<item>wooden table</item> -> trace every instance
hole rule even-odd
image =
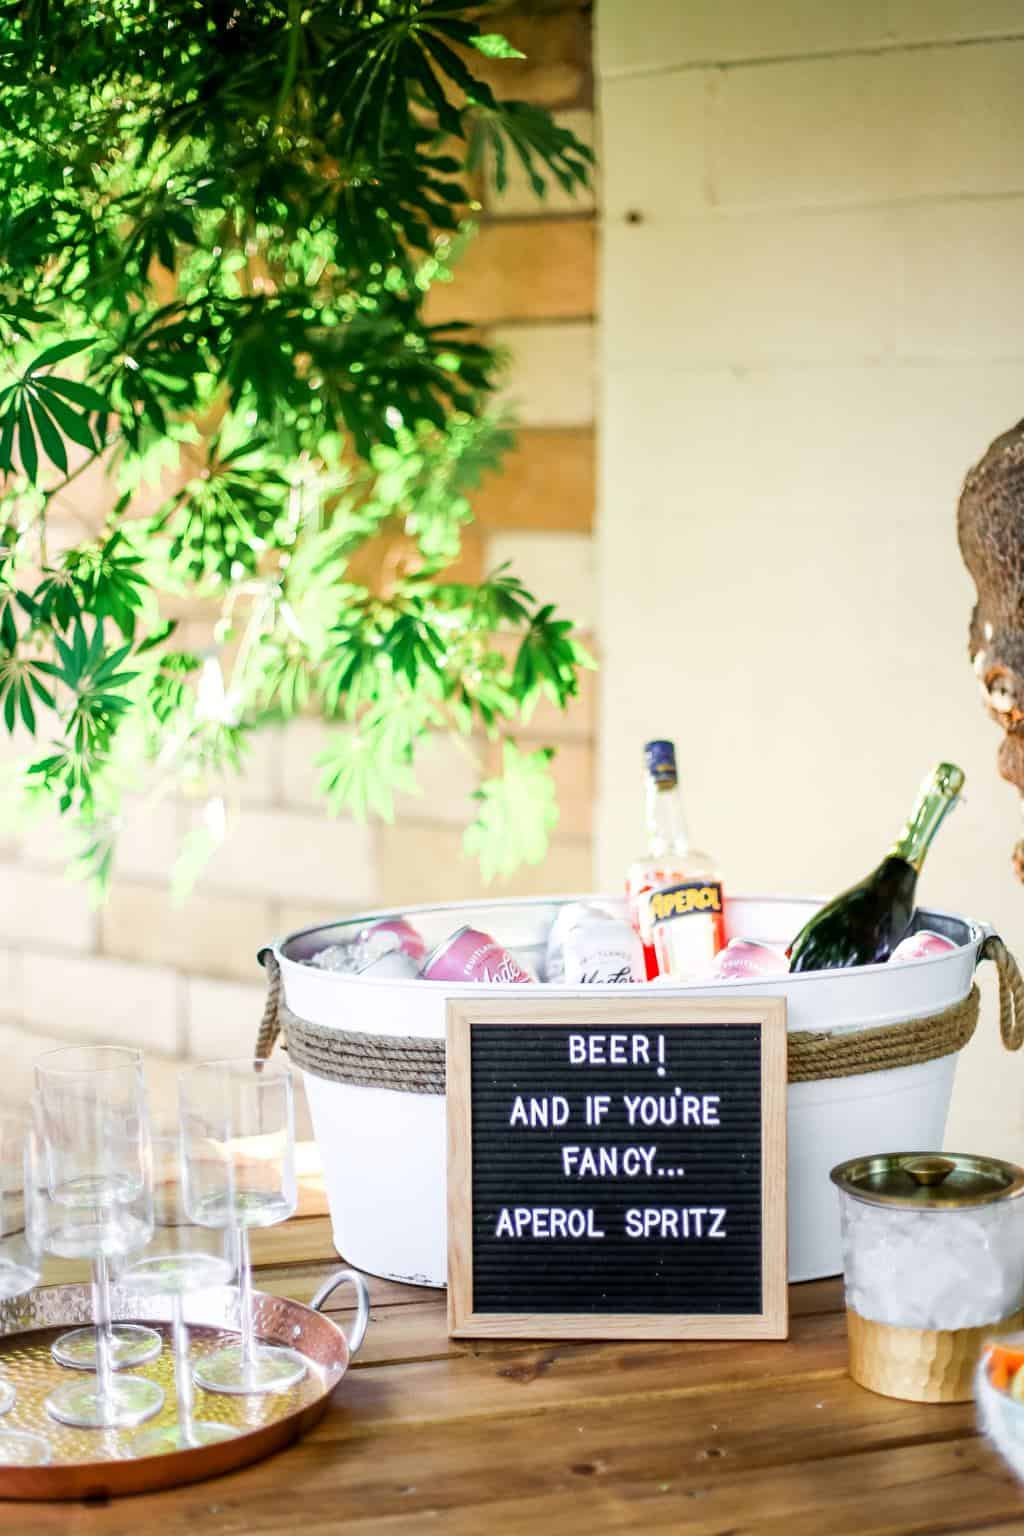
[[[973,1407],[912,1405],[874,1396],[849,1381],[840,1284],[829,1280],[791,1288],[792,1333],[787,1343],[638,1343],[554,1344],[454,1342],[447,1338],[443,1297],[436,1292],[371,1279],[372,1321],[364,1347],[317,1430],[278,1457],[212,1482],[100,1505],[0,1505],[0,1532],[47,1536],[417,1536],[421,1531],[456,1536],[591,1536],[604,1532],[682,1533],[689,1536],[901,1536],[905,1533],[978,1532],[999,1536],[1024,1534],[1024,1494],[974,1432]],[[304,1300],[338,1263],[325,1214],[308,1214],[253,1238],[258,1288]]]

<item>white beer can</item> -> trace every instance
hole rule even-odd
[[[598,916],[584,918],[571,927],[566,935],[563,948],[564,966],[564,983],[568,985],[605,984],[629,984],[636,978],[641,958],[638,940],[630,924],[619,919]]]
[[[565,902],[560,908],[548,932],[543,973],[543,980],[550,984],[564,984],[566,980],[565,969],[565,948],[567,936],[574,927],[586,921],[614,922],[618,920],[618,915],[609,905],[596,901],[586,902]]]

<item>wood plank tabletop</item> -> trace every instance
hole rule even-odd
[[[296,1536],[415,1536],[442,1531],[448,1536],[593,1536],[602,1532],[683,1533],[687,1536],[918,1536],[932,1533],[1024,1534],[1024,1493],[977,1434],[972,1405],[914,1405],[874,1396],[848,1379],[841,1282],[825,1280],[791,1288],[791,1336],[787,1342],[691,1342],[539,1343],[448,1339],[442,1293],[369,1278],[373,1316],[364,1347],[319,1424],[304,1440],[269,1460],[213,1481],[140,1497],[79,1504],[0,1505],[0,1532],[42,1536]],[[305,1214],[253,1240],[258,1288],[305,1301],[339,1263],[327,1219],[314,1200],[305,1202]],[[332,1301],[326,1309],[343,1325],[352,1312]]]

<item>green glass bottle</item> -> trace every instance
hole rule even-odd
[[[791,972],[841,968],[884,962],[907,931],[913,915],[918,874],[934,836],[962,790],[965,779],[962,769],[950,763],[940,763],[922,786],[911,816],[892,849],[866,878],[834,898],[810,919],[790,945]]]

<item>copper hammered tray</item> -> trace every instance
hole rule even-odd
[[[303,1434],[323,1417],[329,1398],[361,1344],[368,1318],[368,1297],[362,1277],[349,1269],[336,1272],[318,1291],[310,1306],[258,1292],[254,1294],[256,1333],[262,1340],[287,1346],[306,1358],[306,1377],[286,1392],[243,1396],[195,1391],[195,1418],[228,1423],[241,1431],[232,1440],[142,1458],[132,1457],[131,1442],[140,1430],[80,1430],[56,1423],[46,1412],[44,1399],[69,1373],[51,1359],[50,1346],[61,1331],[90,1322],[90,1288],[86,1285],[52,1286],[0,1304],[0,1373],[17,1388],[14,1407],[0,1418],[0,1428],[43,1434],[52,1448],[50,1464],[28,1467],[0,1463],[0,1499],[35,1500],[97,1499],[157,1490],[213,1477],[271,1455]],[[145,1323],[162,1333],[165,1345],[157,1359],[130,1372],[158,1381],[165,1393],[164,1409],[143,1427],[175,1423],[176,1411],[170,1324],[171,1298],[139,1299],[115,1288],[111,1294],[114,1320]],[[238,1336],[238,1298],[235,1290],[213,1290],[184,1298],[192,1361]],[[350,1338],[318,1309],[338,1285],[346,1281],[356,1287],[357,1313]]]

